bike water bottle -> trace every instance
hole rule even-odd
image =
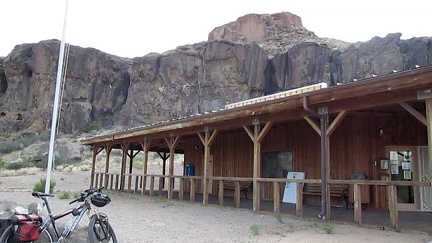
[[[71,219],[67,221],[64,227],[64,231],[62,232],[62,236],[68,236],[71,230],[73,223],[73,221],[75,220]]]

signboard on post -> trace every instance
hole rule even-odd
[[[285,188],[283,198],[283,202],[288,203],[292,203],[296,204],[297,196],[297,183],[295,182],[287,182]],[[287,179],[305,179],[305,173],[303,172],[288,172]]]

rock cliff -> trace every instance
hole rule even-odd
[[[367,42],[351,43],[318,37],[302,26],[300,17],[289,13],[279,13],[271,15],[246,15],[231,23],[215,28],[209,35],[209,41],[179,47],[161,54],[153,53],[132,59],[124,58],[108,54],[95,49],[70,46],[67,61],[67,70],[63,88],[59,127],[62,133],[73,133],[85,131],[88,126],[95,124],[105,127],[116,125],[133,126],[220,109],[226,104],[250,98],[324,81],[331,85],[388,73],[394,70],[406,70],[418,65],[422,66],[432,64],[432,38],[428,37],[400,40],[401,34],[390,34],[383,38],[376,37]],[[60,43],[56,40],[48,40],[33,44],[17,45],[8,56],[0,59],[0,130],[1,134],[47,131],[50,127],[50,121],[55,85],[58,55]]]

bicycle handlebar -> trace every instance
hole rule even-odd
[[[104,187],[98,187],[100,188],[91,189],[93,188],[86,189],[83,193],[82,191],[80,197],[68,203],[71,204],[77,202],[82,202],[88,197],[93,194],[98,192],[102,192],[102,189],[104,189]]]

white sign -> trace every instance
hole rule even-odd
[[[285,188],[283,198],[283,202],[288,203],[292,203],[296,204],[297,188],[297,183],[295,182],[287,182]],[[305,173],[303,172],[288,172],[287,179],[305,179]]]

